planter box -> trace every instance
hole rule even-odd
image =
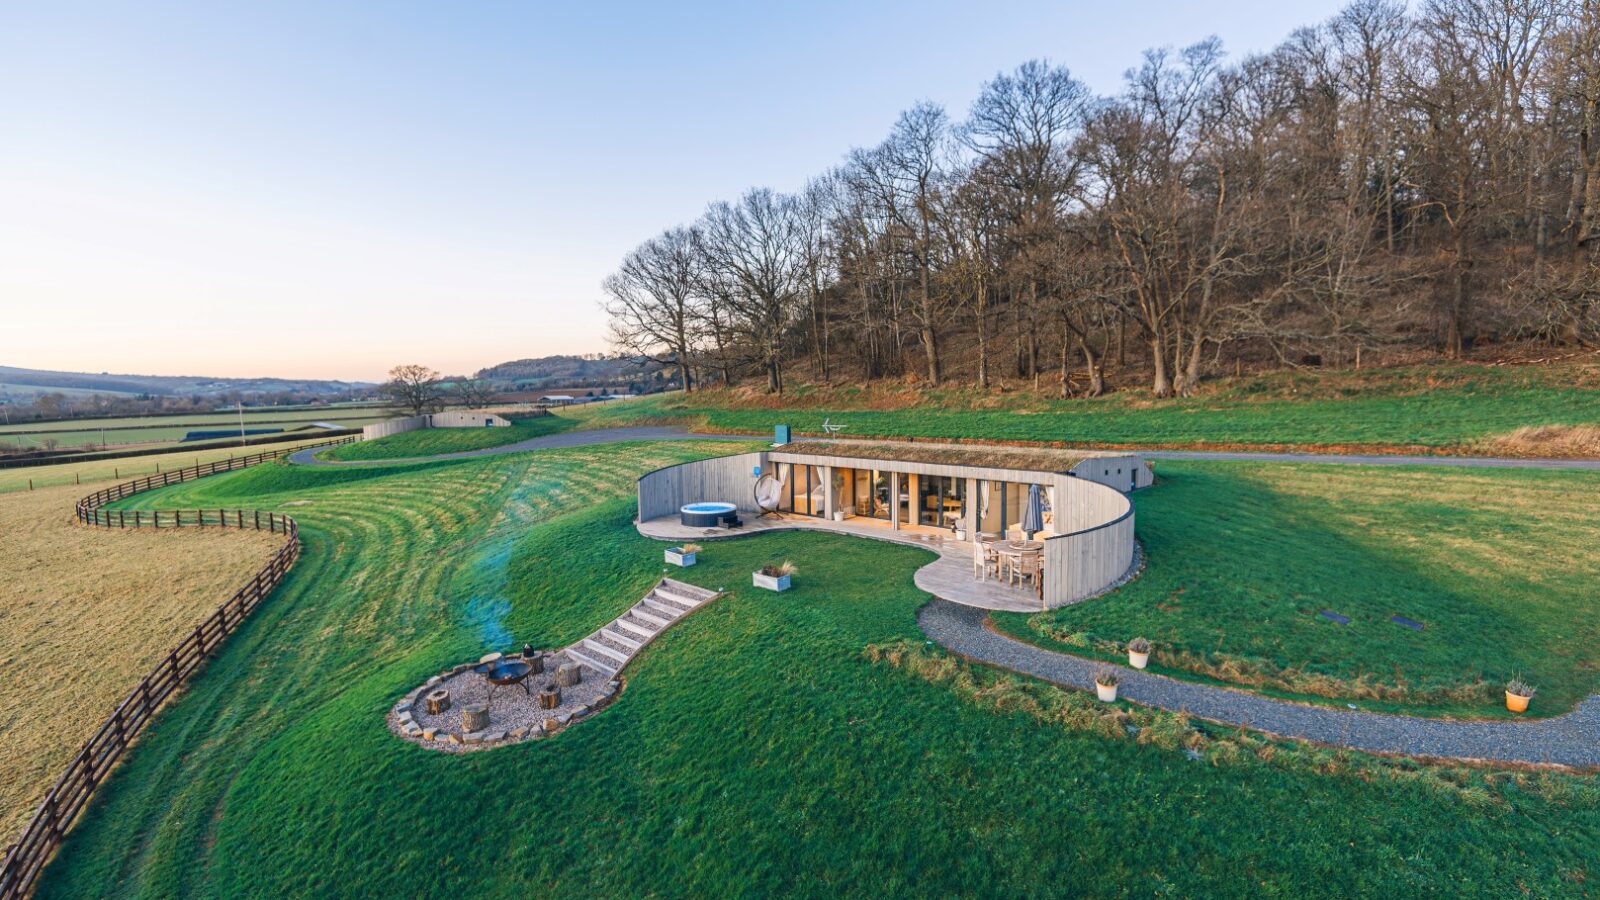
[[[791,576],[787,575],[779,576],[769,576],[755,571],[752,576],[754,586],[772,591],[779,592],[788,590],[791,585]]]
[[[1115,702],[1118,691],[1118,685],[1103,685],[1096,683],[1096,688],[1098,699],[1102,702]]]
[[[1142,653],[1132,650],[1128,650],[1128,657],[1130,666],[1137,669],[1145,669],[1148,663],[1149,655],[1148,651]]]
[[[692,553],[684,554],[681,548],[670,548],[665,551],[665,561],[670,564],[676,565],[682,567],[689,567],[695,565],[698,554]]]

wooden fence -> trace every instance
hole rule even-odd
[[[88,739],[43,800],[17,841],[7,849],[0,870],[0,900],[26,897],[32,890],[38,877],[93,794],[157,711],[214,653],[282,581],[301,552],[296,521],[282,513],[235,509],[117,510],[102,508],[108,503],[146,491],[279,459],[303,447],[207,463],[114,485],[83,498],[77,503],[76,516],[85,525],[120,528],[223,527],[263,530],[284,535],[284,542],[261,570],[168,653],[121,702],[101,727]],[[348,437],[315,445],[319,448],[353,442],[356,438]]]
[[[161,446],[119,451],[87,452],[58,451],[0,458],[0,469],[39,467],[83,463],[177,453],[209,451],[239,446],[237,438],[188,443],[171,443]],[[321,430],[318,434],[289,433],[250,437],[243,442],[245,446],[251,446],[309,440],[319,436],[332,437],[362,434],[360,429]]]

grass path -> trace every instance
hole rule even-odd
[[[911,575],[928,552],[829,534],[786,533],[712,545],[690,579],[732,594],[673,628],[636,661],[620,703],[557,738],[462,757],[432,753],[392,738],[382,712],[420,678],[505,638],[557,647],[615,616],[661,573],[660,544],[640,537],[631,525],[633,477],[661,464],[722,451],[721,446],[642,444],[553,451],[426,466],[343,470],[270,465],[135,498],[141,504],[292,506],[308,544],[286,584],[147,736],[49,871],[40,896],[211,896],[640,896],[1161,894],[1174,896],[1577,895],[1593,875],[1592,847],[1600,840],[1600,795],[1583,780],[1553,774],[1374,768],[1358,756],[1213,741],[1197,763],[1176,746],[1125,737],[1120,721],[1155,723],[1038,686],[993,683],[974,696],[868,660],[868,644],[921,642]],[[790,557],[801,567],[795,590],[780,596],[747,588],[748,573],[761,562]],[[1024,701],[1033,696],[1073,715],[1042,719]]]

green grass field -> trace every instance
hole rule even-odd
[[[1540,688],[1533,714],[1564,713],[1600,686],[1600,554],[1600,473],[1402,468],[1162,461],[1158,485],[1136,495],[1137,532],[1149,556],[1144,575],[1112,595],[1038,616],[1002,615],[1001,628],[1027,640],[1077,653],[1123,659],[1121,644],[1141,634],[1157,644],[1156,670],[1207,677],[1301,697],[1359,701],[1366,707],[1505,718],[1502,686],[1518,674]],[[1396,614],[1427,624],[1421,633],[1389,621]],[[1336,624],[1318,615],[1326,609],[1349,617],[1350,625]]]
[[[116,480],[125,480],[233,457],[302,447],[331,440],[324,435],[301,441],[289,441],[245,448],[209,446],[205,448],[179,445],[170,451],[143,456],[104,460],[82,460],[45,466],[0,469],[0,493],[29,490],[30,481],[35,488],[69,484],[87,484]]]
[[[446,453],[469,451],[502,446],[571,429],[577,424],[573,419],[555,415],[512,419],[511,427],[489,428],[438,428],[417,430],[370,441],[364,441],[324,451],[322,458],[342,461],[403,459]]]
[[[1153,401],[1141,390],[1128,390],[1092,400],[1058,400],[1026,392],[979,394],[959,387],[923,392],[908,389],[799,386],[783,398],[767,397],[752,390],[665,394],[572,411],[589,426],[684,423],[737,432],[770,433],[775,423],[787,423],[803,433],[818,434],[825,418],[847,425],[846,436],[901,436],[1123,445],[1322,446],[1361,445],[1453,449],[1529,425],[1600,423],[1600,376],[1594,366],[1556,370],[1462,366],[1317,374],[1276,374],[1213,385],[1206,395],[1190,399]]]
[[[12,446],[24,449],[41,449],[49,439],[56,441],[61,449],[104,444],[110,447],[157,444],[181,441],[191,430],[218,431],[239,428],[239,417],[225,414],[207,414],[186,420],[182,417],[129,418],[72,422],[35,423],[30,425],[14,425],[9,431],[0,426],[0,446]],[[244,429],[275,428],[290,431],[321,420],[350,429],[395,417],[393,413],[368,409],[342,410],[327,409],[311,411],[246,411],[244,418]]]
[[[610,710],[552,739],[457,757],[397,741],[382,723],[393,700],[445,665],[524,642],[559,647],[622,612],[661,574],[661,547],[631,528],[633,478],[663,464],[731,451],[727,445],[633,444],[502,456],[454,463],[350,469],[264,467],[135,497],[139,506],[246,506],[291,510],[301,523],[307,551],[287,582],[141,742],[49,869],[40,896],[580,896],[958,895],[1317,896],[1578,896],[1588,889],[1600,834],[1600,796],[1590,778],[1424,766],[1191,731],[1182,741],[1204,749],[1195,762],[1172,740],[1127,737],[1122,722],[1159,736],[1191,728],[1178,718],[1111,712],[1074,695],[983,673],[939,676],[940,656],[914,667],[872,662],[868,646],[891,644],[893,657],[924,656],[912,575],[927,551],[834,535],[789,532],[707,545],[701,566],[678,574],[731,594],[665,633],[628,670],[629,688]],[[795,590],[780,596],[748,588],[750,570],[782,558],[799,564]]]
[[[211,412],[152,416],[133,416],[99,419],[86,419],[43,422],[15,422],[0,426],[0,436],[22,432],[69,432],[125,429],[156,428],[213,429],[237,426],[240,417],[232,409]],[[331,404],[323,407],[261,407],[245,408],[243,415],[247,428],[254,422],[312,422],[325,420],[342,421],[351,418],[379,419],[404,414],[396,409],[346,404]]]

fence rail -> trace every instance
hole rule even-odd
[[[95,791],[164,702],[183,685],[282,581],[300,554],[297,522],[281,513],[236,509],[121,510],[104,508],[106,504],[150,490],[273,461],[305,448],[294,448],[211,462],[122,483],[92,493],[77,503],[76,516],[85,525],[116,528],[216,527],[266,530],[286,537],[269,562],[166,655],[132,690],[88,740],[48,792],[16,842],[7,849],[0,870],[0,900],[25,897]],[[347,437],[314,445],[319,448],[354,442],[357,438]]]
[[[229,448],[240,445],[235,439],[168,444],[163,446],[117,451],[76,452],[64,451],[15,457],[0,457],[0,469],[25,468],[85,463],[177,453],[202,452]],[[310,440],[317,435],[298,433],[284,433],[246,438],[243,446],[252,446]],[[362,434],[361,429],[322,430],[320,436],[335,437]]]

